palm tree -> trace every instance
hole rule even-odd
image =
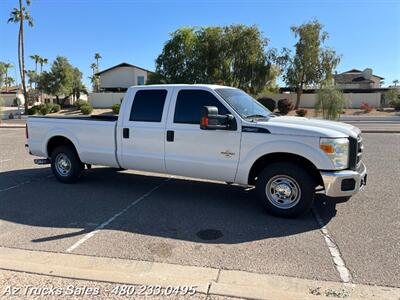
[[[400,80],[397,79],[393,80],[393,83],[395,87],[396,87],[399,82],[399,81]]]
[[[33,20],[30,14],[26,9],[22,2],[24,0],[19,0],[19,7],[12,10],[10,14],[10,18],[8,19],[8,23],[12,22],[13,23],[19,23],[18,42],[18,61],[20,74],[23,90],[25,101],[24,106],[25,104],[25,110],[27,113],[28,107],[28,96],[26,87],[25,76],[24,43],[24,21],[26,21],[30,27],[33,27]],[[30,0],[25,0],[28,7],[30,4]]]
[[[37,74],[37,67],[39,62],[41,58],[39,55],[31,55],[30,58],[35,61],[35,71]]]
[[[8,73],[8,69],[15,67],[10,63],[5,63],[3,64],[5,71],[5,78],[6,92],[8,92],[8,86],[10,86],[6,83],[9,82]]]
[[[93,76],[96,72],[97,74],[98,69],[96,64],[94,63],[93,62],[90,66],[91,70],[92,68]]]
[[[47,58],[43,58],[41,57],[39,61],[40,67],[40,74],[42,73],[43,65],[48,63],[48,59]]]
[[[36,71],[32,70],[28,70],[26,74],[27,74],[28,78],[28,81],[30,89],[32,89],[32,85],[34,82],[36,87],[37,82],[37,75]]]
[[[99,54],[101,53],[95,53],[95,57],[94,55],[95,61],[96,59],[97,70],[99,70],[99,59],[100,59],[103,57]]]
[[[15,80],[11,77],[9,77],[5,79],[6,90],[8,91],[8,87],[10,87],[13,83],[14,85]]]

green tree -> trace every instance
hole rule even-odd
[[[99,69],[99,60],[103,57],[99,54],[101,53],[95,53],[94,57],[96,61],[96,66],[98,71]]]
[[[92,86],[92,90],[95,92],[99,92],[100,80],[100,79],[99,75],[95,74],[98,72],[98,66],[96,63],[92,63],[90,66],[90,67],[92,70],[92,76],[89,77],[90,81],[91,79]]]
[[[256,26],[234,25],[222,27],[186,28],[181,28],[172,33],[170,38],[165,45],[162,52],[156,60],[156,74],[150,78],[149,82],[155,79],[169,83],[214,83],[235,86],[255,94],[264,88],[270,78],[272,64],[266,51],[267,41],[261,34]]]
[[[40,56],[36,54],[37,55],[31,55],[30,57],[33,61],[34,59],[35,65],[35,71],[37,74],[37,67],[39,62],[41,58]]]
[[[7,84],[11,81],[9,81],[8,72],[9,69],[14,67],[13,64],[9,63],[2,63],[3,68],[4,72],[4,83],[6,87],[6,92],[8,92],[8,87],[11,85]],[[14,83],[14,80],[13,81]]]
[[[28,78],[28,83],[31,91],[33,83],[37,84],[37,78],[38,80],[37,74],[35,70],[28,70],[26,74]]]
[[[11,77],[7,77],[5,80],[6,89],[8,92],[8,88],[12,86],[15,82],[15,80]]]
[[[146,82],[147,85],[156,84],[163,84],[167,83],[164,77],[160,74],[156,72],[152,72],[148,74]]]
[[[43,69],[43,65],[48,63],[48,59],[47,58],[43,58],[41,56],[39,60],[40,68],[40,73],[42,73]]]
[[[25,77],[25,68],[24,37],[24,22],[27,22],[30,27],[33,27],[33,20],[29,12],[23,4],[23,0],[18,0],[19,6],[13,9],[10,14],[10,18],[8,19],[8,23],[12,22],[13,23],[19,23],[18,40],[18,60],[20,75],[23,89],[23,93],[26,100],[28,97],[26,86]],[[25,112],[29,111],[28,110],[28,101],[25,101]],[[26,0],[26,6],[30,6],[30,0]]]
[[[395,87],[396,87],[399,82],[399,81],[400,80],[397,79],[393,80],[393,83]]]
[[[78,68],[74,68],[73,71],[72,90],[72,94],[74,98],[74,100],[79,100],[81,93],[85,93],[86,94],[88,93],[86,88],[84,84],[82,82],[82,73]]]
[[[4,64],[6,63],[0,62],[0,89],[1,89],[4,83],[5,79],[5,69]]]
[[[323,48],[322,45],[328,37],[328,33],[323,31],[323,26],[316,20],[297,26],[291,27],[291,31],[298,40],[295,46],[295,51],[294,56],[289,49],[284,49],[284,54],[285,70],[283,78],[287,85],[295,90],[297,95],[295,108],[299,108],[301,96],[305,87],[314,85],[317,86],[324,82],[327,84],[332,78],[333,71],[340,62],[340,58],[332,48]]]
[[[347,106],[347,101],[343,94],[340,90],[336,88],[332,86],[326,86],[322,88],[318,91],[317,98],[317,102],[315,108],[317,113],[322,113],[323,119],[334,120],[338,120],[342,111]]]
[[[385,104],[389,104],[391,106],[395,108],[395,110],[400,110],[400,93],[397,88],[392,88],[390,89],[384,93],[384,96]]]
[[[53,63],[51,67],[49,72],[44,71],[40,76],[39,81],[38,87],[46,93],[56,96],[56,101],[59,105],[64,103],[60,103],[60,97],[62,96],[66,97],[72,95],[73,91],[74,73],[74,67],[71,65],[66,57],[58,56]]]

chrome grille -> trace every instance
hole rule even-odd
[[[360,165],[364,148],[363,145],[362,138],[360,134],[357,138],[357,154],[356,163],[357,167]]]

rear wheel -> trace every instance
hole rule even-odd
[[[77,181],[81,175],[84,169],[84,164],[80,160],[75,150],[72,146],[68,145],[63,145],[58,147],[52,152],[51,157],[51,165],[53,173],[58,180],[64,183],[72,183]]]
[[[305,169],[298,165],[293,163],[276,163],[269,165],[262,171],[258,177],[256,185],[256,192],[266,209],[270,214],[281,217],[293,218],[305,213],[312,207],[315,194],[315,182],[312,177]]]

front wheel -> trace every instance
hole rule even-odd
[[[53,173],[58,180],[64,183],[72,183],[77,181],[81,175],[84,169],[84,164],[80,160],[75,150],[72,146],[67,145],[63,145],[56,148],[51,154],[51,166]]]
[[[275,163],[270,165],[269,165],[262,171],[258,177],[256,185],[256,193],[269,213],[276,216],[289,218],[293,218],[303,214],[309,210],[313,203],[315,195],[315,182],[312,177],[305,169],[298,165],[293,163]]]

